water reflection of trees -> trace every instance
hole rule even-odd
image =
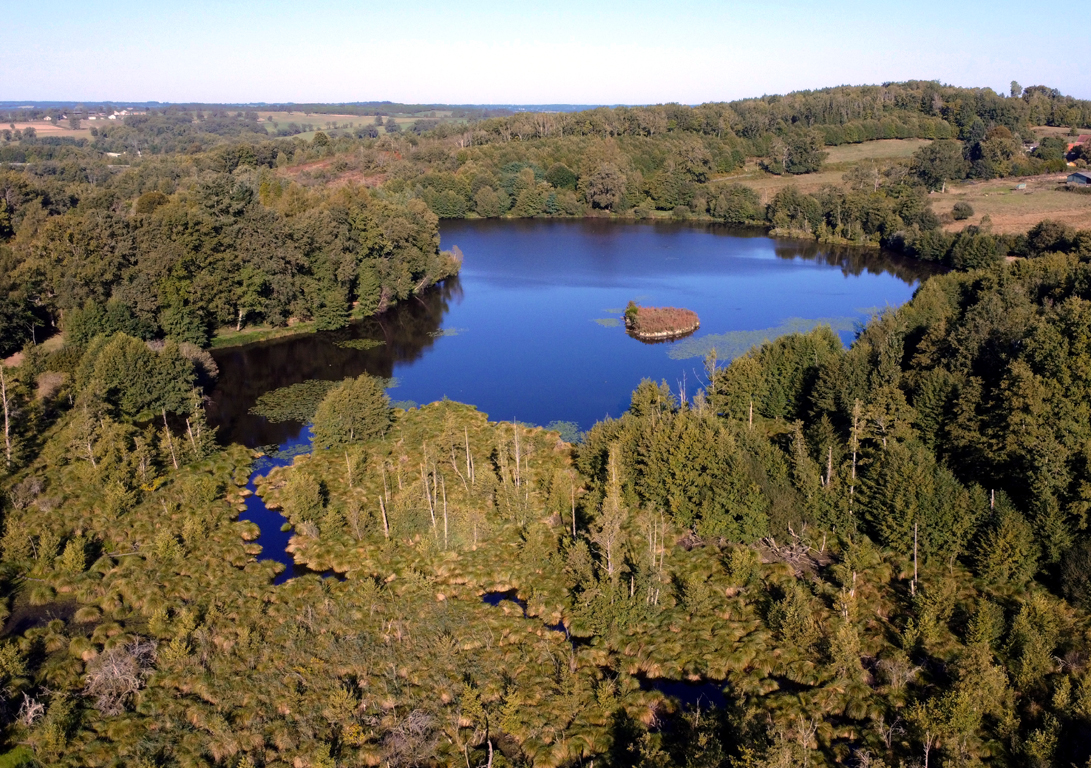
[[[257,446],[285,442],[298,434],[300,425],[293,423],[272,423],[248,412],[260,395],[271,390],[314,379],[339,380],[366,372],[378,377],[392,377],[396,366],[417,360],[434,344],[451,302],[462,298],[462,288],[457,276],[399,304],[381,315],[363,320],[338,331],[300,335],[244,347],[213,351],[221,372],[208,409],[209,420],[218,427],[221,441]],[[337,344],[355,339],[372,339],[385,342],[380,346],[366,349],[347,348]]]
[[[917,282],[945,271],[941,266],[888,251],[868,248],[821,243],[809,240],[788,240],[774,239],[774,253],[778,258],[789,260],[800,258],[839,267],[845,275],[857,276],[865,272],[876,275],[889,274],[907,283]],[[768,232],[764,228],[752,227],[737,227],[720,224],[673,222],[657,222],[656,227],[661,229],[700,228],[714,235],[748,239],[769,238]]]
[[[942,268],[930,263],[874,249],[826,244],[813,241],[790,241],[776,241],[774,252],[778,258],[789,260],[800,258],[839,267],[845,275],[857,276],[865,272],[876,275],[889,274],[907,283],[912,283],[942,272]]]

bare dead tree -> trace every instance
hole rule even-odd
[[[386,764],[392,768],[408,768],[426,764],[433,755],[438,737],[433,717],[423,710],[415,709],[399,720],[387,731],[382,742],[382,749]]]
[[[17,715],[18,722],[29,729],[41,718],[45,711],[45,705],[37,699],[30,697],[24,692],[23,701]]]
[[[162,411],[162,416],[164,425],[164,429],[173,463],[175,469],[179,468],[177,457],[174,448],[171,431],[167,420],[165,408]],[[94,459],[92,454],[92,462],[94,465]]]
[[[95,699],[95,706],[103,715],[112,716],[122,713],[129,698],[142,688],[155,659],[156,642],[138,638],[127,645],[114,647],[98,655],[88,665],[85,680],[84,694]]]
[[[0,361],[0,399],[2,399],[4,422],[4,430],[6,457],[6,466],[10,468],[13,461],[13,450],[11,432],[12,411],[13,407],[8,393],[4,371],[5,365]]]

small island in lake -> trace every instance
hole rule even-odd
[[[696,313],[689,309],[670,307],[643,307],[630,300],[624,315],[626,330],[633,336],[641,340],[660,340],[676,338],[690,334],[699,328],[700,322]]]

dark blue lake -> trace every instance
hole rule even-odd
[[[389,393],[393,400],[424,403],[445,397],[475,405],[493,420],[516,420],[537,424],[571,420],[584,430],[603,417],[621,415],[641,378],[666,380],[676,392],[682,383],[691,395],[702,385],[703,356],[714,345],[721,359],[730,359],[766,338],[828,322],[849,344],[856,326],[880,308],[903,304],[930,271],[922,264],[878,252],[767,238],[764,234],[703,225],[623,223],[608,221],[446,221],[441,226],[442,248],[460,247],[465,259],[460,277],[375,317],[335,332],[311,334],[214,352],[222,372],[209,409],[223,439],[253,446],[299,441],[302,424],[274,424],[247,412],[261,393],[310,379],[336,380],[365,372],[398,380]],[[686,307],[699,313],[701,328],[689,338],[649,345],[628,336],[619,318],[629,299],[645,305]],[[343,345],[360,337],[381,340],[383,346],[362,350]]]

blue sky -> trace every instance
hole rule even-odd
[[[1045,84],[1082,98],[1091,98],[1091,68],[1087,64],[1084,25],[1065,22],[1062,9],[1048,14],[1026,2],[920,2],[891,4],[850,0],[821,3],[774,0],[768,3],[559,0],[550,3],[314,0],[307,2],[200,1],[155,3],[120,0],[33,3],[4,0],[0,62],[0,100],[136,100],[227,102],[275,101],[318,102],[388,100],[414,103],[698,103],[835,85],[918,79],[1006,90],[1013,79],[1024,85]]]

